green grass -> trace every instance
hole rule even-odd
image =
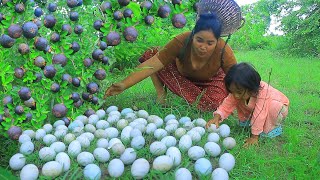
[[[258,146],[251,147],[247,149],[242,148],[244,140],[249,136],[250,132],[248,128],[240,128],[237,124],[236,117],[231,117],[224,122],[231,127],[231,136],[235,138],[237,142],[237,146],[229,152],[236,157],[236,166],[229,174],[231,179],[274,179],[278,180],[291,179],[318,179],[320,175],[320,156],[319,151],[320,143],[319,138],[320,120],[320,87],[319,83],[320,77],[320,63],[319,59],[288,57],[283,57],[280,53],[262,50],[257,51],[239,52],[235,51],[238,61],[244,61],[251,62],[259,72],[262,77],[262,79],[281,91],[289,98],[290,102],[289,115],[283,124],[284,132],[282,136],[272,139],[261,139]],[[163,118],[168,114],[175,114],[177,117],[188,116],[193,119],[201,117],[207,120],[212,118],[212,112],[203,113],[199,111],[193,106],[189,106],[184,100],[169,92],[168,97],[168,107],[162,107],[154,102],[156,95],[150,79],[149,78],[132,87],[120,95],[108,98],[105,104],[106,106],[115,105],[121,108],[131,107],[139,109],[145,109],[151,114],[157,115]],[[11,156],[19,151],[18,143],[2,137],[0,155],[1,171],[0,175],[8,177],[11,174],[18,176],[20,172],[12,172],[8,166],[8,162]],[[81,167],[73,162],[71,171],[61,175],[59,179],[81,179],[82,172]],[[164,174],[151,169],[146,179],[174,179],[174,173],[175,169]],[[184,152],[181,167],[187,167],[196,178],[193,168],[193,163]],[[142,149],[137,152],[138,158],[145,157],[152,164],[153,156],[149,154],[145,155],[149,150]],[[131,179],[130,166],[127,166],[121,179]],[[100,164],[101,169],[103,170],[102,179],[110,178],[107,174],[107,164]],[[216,159],[211,158],[213,167],[217,167]],[[42,163],[35,157],[31,156],[30,158],[37,163]],[[206,135],[199,144],[203,146]],[[124,76],[115,76],[114,79],[120,79]],[[151,141],[146,136],[147,142]],[[209,178],[198,178],[201,179],[211,179]],[[42,177],[39,179],[46,179]]]

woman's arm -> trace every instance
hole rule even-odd
[[[136,67],[136,71],[132,73],[123,80],[117,83],[112,84],[105,92],[105,97],[111,96],[119,94],[125,90],[129,88],[139,82],[146,78],[162,69],[164,66],[161,62],[158,57],[158,55],[156,55],[154,56],[143,63]]]

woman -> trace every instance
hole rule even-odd
[[[116,95],[144,79],[151,76],[154,85],[157,93],[157,101],[161,103],[165,103],[166,93],[165,87],[169,88],[172,92],[184,98],[189,103],[197,103],[197,107],[203,111],[215,110],[227,95],[227,91],[223,81],[225,74],[231,66],[237,63],[234,55],[230,47],[220,38],[222,25],[218,17],[212,13],[209,13],[200,15],[192,32],[182,33],[169,42],[166,46],[158,51],[154,49],[147,51],[141,59],[144,62],[137,67],[141,70],[132,73],[126,78],[120,82],[114,84],[106,90],[105,97]]]

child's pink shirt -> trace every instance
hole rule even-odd
[[[251,131],[253,135],[258,135],[263,132],[267,133],[279,125],[277,123],[277,118],[280,111],[283,105],[289,106],[289,101],[287,97],[283,93],[269,85],[265,82],[261,81],[260,86],[261,88],[257,97],[250,97],[248,104],[247,104],[242,100],[237,100],[231,93],[226,97],[221,105],[217,109],[213,114],[219,114],[221,117],[221,122],[225,119],[237,108],[238,116],[240,121],[250,120],[251,126]],[[287,115],[287,112],[284,114]]]

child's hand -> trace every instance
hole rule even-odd
[[[257,145],[258,144],[258,140],[259,136],[257,135],[251,135],[251,137],[246,139],[245,142],[246,143],[242,146],[246,148],[252,145]]]
[[[207,122],[206,127],[207,128],[208,128],[212,125],[210,124],[215,124],[217,129],[219,126],[219,118],[215,116],[215,117]]]

